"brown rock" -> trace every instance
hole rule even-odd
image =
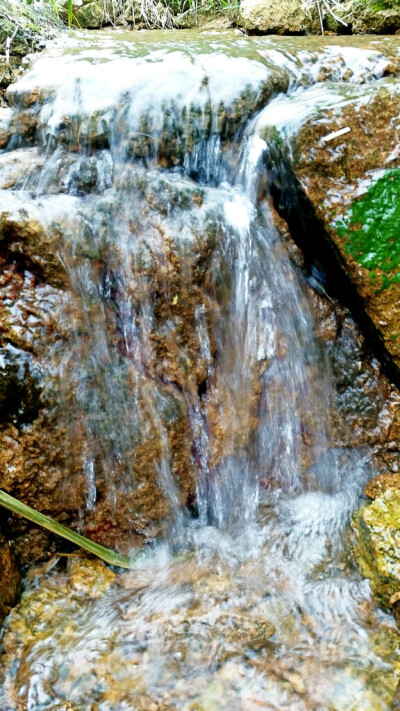
[[[394,474],[379,474],[366,485],[365,490],[365,494],[372,499],[377,499],[388,490],[398,494],[400,493],[400,474]]]
[[[4,618],[8,613],[12,606],[15,604],[21,580],[21,576],[16,564],[14,556],[7,541],[0,532],[0,627]]]
[[[70,573],[69,582],[72,589],[94,599],[102,597],[107,590],[116,582],[116,574],[100,561],[96,560],[79,559],[73,558],[69,569]]]

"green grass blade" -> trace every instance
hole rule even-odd
[[[20,515],[38,525],[66,539],[106,562],[112,565],[130,569],[134,568],[134,560],[113,551],[84,537],[25,504],[5,492],[0,490],[0,505],[15,513]]]
[[[67,8],[68,10],[68,24],[69,28],[72,24],[73,18],[73,4],[72,0],[68,0]]]

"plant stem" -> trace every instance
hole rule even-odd
[[[25,504],[5,492],[0,490],[0,505],[15,513],[20,515],[38,525],[66,539],[106,562],[112,565],[130,569],[134,568],[135,561],[124,555],[119,554],[105,547],[90,540],[48,517]]]

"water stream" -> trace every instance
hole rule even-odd
[[[272,100],[272,115],[285,93],[307,95],[323,68],[344,94],[360,92],[360,83],[381,78],[386,63],[380,49],[311,44],[308,48],[295,39],[248,38],[200,33],[178,40],[167,33],[100,35],[49,49],[10,91],[17,130],[4,156],[12,151],[29,159],[9,190],[1,190],[0,207],[21,222],[28,213],[48,236],[70,285],[54,307],[63,336],[49,348],[48,361],[72,467],[85,473],[85,500],[81,524],[95,519],[99,505],[123,522],[126,547],[132,533],[150,540],[133,573],[120,573],[104,595],[94,599],[71,586],[68,570],[60,567],[30,576],[24,600],[5,624],[1,709],[19,709],[235,711],[265,709],[368,711],[390,709],[398,680],[392,668],[398,653],[392,619],[373,605],[368,582],[360,578],[349,553],[349,522],[372,470],[367,452],[332,445],[329,423],[333,384],[326,353],[317,338],[304,274],[293,264],[274,222],[265,185],[265,160],[270,145],[260,130],[259,112]]]

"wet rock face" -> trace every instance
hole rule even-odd
[[[390,230],[391,213],[386,195],[397,175],[389,172],[398,164],[397,150],[399,139],[398,127],[393,119],[400,110],[399,98],[396,90],[390,84],[379,92],[372,91],[369,101],[347,106],[330,113],[315,125],[303,127],[298,140],[298,174],[319,216],[324,222],[339,251],[345,267],[361,294],[367,312],[384,341],[385,346],[396,364],[400,363],[397,333],[399,324],[398,304],[399,288],[395,278],[398,258],[390,253],[390,244],[393,240]],[[323,137],[343,127],[350,127],[350,132],[346,136],[334,138],[331,142],[324,141]],[[367,228],[366,220],[372,204],[371,221],[373,214],[380,219]],[[307,171],[313,156],[314,175]],[[379,180],[387,181],[379,190]],[[390,202],[396,201],[396,197],[387,196]]]
[[[156,468],[163,456],[159,438],[160,426],[154,418],[161,417],[165,431],[172,444],[172,475],[179,483],[181,503],[192,493],[190,431],[181,387],[197,389],[207,376],[206,363],[199,357],[199,344],[193,336],[195,313],[204,300],[200,286],[205,279],[215,240],[213,229],[199,250],[195,244],[191,257],[190,282],[183,276],[188,255],[179,254],[172,240],[161,243],[161,232],[148,233],[137,257],[142,267],[141,278],[129,285],[129,294],[123,292],[132,309],[139,309],[144,288],[155,295],[154,315],[157,322],[149,334],[154,344],[150,349],[151,356],[130,351],[136,344],[124,335],[125,319],[121,302],[124,276],[119,254],[110,254],[106,244],[95,246],[88,235],[73,246],[74,256],[67,247],[64,255],[72,280],[69,293],[61,291],[60,282],[68,283],[67,274],[53,252],[60,247],[59,240],[47,242],[49,264],[40,246],[43,235],[51,235],[52,227],[46,231],[40,209],[36,219],[25,220],[34,208],[29,202],[18,206],[17,217],[6,216],[3,273],[4,347],[1,396],[2,412],[1,486],[26,502],[59,518],[77,522],[78,510],[86,507],[91,466],[98,470],[95,499],[91,501],[85,524],[87,534],[110,545],[131,544],[130,534],[147,528],[147,535],[156,535],[168,511],[168,503],[159,486]],[[125,359],[125,366],[116,373],[110,366],[107,392],[101,376],[88,366],[99,354],[86,349],[92,338],[96,345],[95,329],[104,329],[104,318],[114,356]],[[116,416],[127,417],[127,388],[136,392],[144,418],[135,422],[132,430],[124,432]],[[98,289],[98,298],[89,293],[83,310],[79,297],[80,277],[91,280],[93,292]],[[27,525],[15,521],[7,527],[9,537],[25,535]],[[111,448],[119,447],[121,463],[112,459]],[[93,390],[79,394],[80,383],[88,382]],[[115,483],[114,502],[109,499],[110,481]],[[137,357],[145,359],[139,373],[135,366]],[[26,260],[39,277],[24,269]],[[201,205],[201,194],[195,191],[193,200]],[[93,461],[84,454],[90,443]],[[198,288],[192,282],[192,273],[198,274]],[[138,314],[137,329],[146,329]],[[189,192],[183,199],[191,206],[191,196]],[[56,378],[49,373],[54,366],[58,373]],[[162,297],[167,283],[168,301]],[[58,287],[44,283],[45,276]],[[102,210],[100,202],[95,209],[100,216]],[[59,211],[54,223],[59,225],[61,216]],[[64,406],[56,408],[61,396]]]
[[[317,258],[325,259],[328,276],[336,267],[339,280],[341,269],[353,287],[343,286],[343,293],[354,289],[355,310],[364,311],[371,334],[381,351],[379,357],[392,364],[393,379],[400,363],[398,340],[398,270],[400,261],[396,246],[396,215],[391,208],[397,201],[398,176],[396,168],[398,164],[399,126],[393,118],[400,110],[397,80],[388,79],[382,85],[361,87],[355,91],[356,97],[349,96],[343,87],[331,87],[322,100],[325,106],[324,113],[316,119],[314,110],[307,114],[305,96],[301,100],[304,113],[295,126],[290,139],[294,155],[294,171],[310,203],[303,202],[304,210],[314,210],[325,231],[325,237],[319,232],[318,244],[306,239],[311,260],[313,249]],[[318,87],[309,90],[310,100],[318,102]],[[296,106],[296,97],[293,97],[292,107]],[[332,257],[325,258],[330,248]],[[315,224],[315,235],[319,230]],[[333,267],[328,268],[329,259]]]

